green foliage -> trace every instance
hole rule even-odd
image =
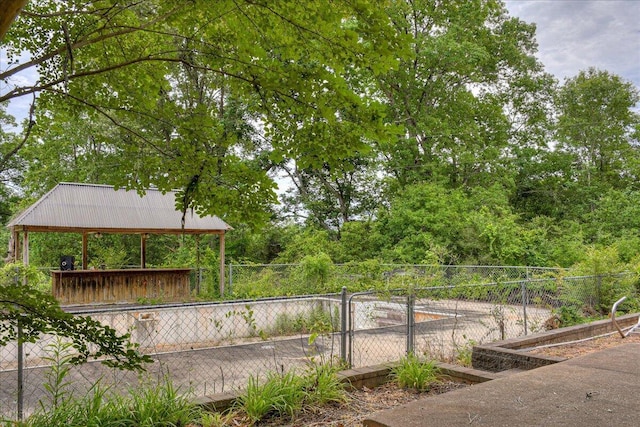
[[[324,253],[320,253],[314,256],[307,255],[299,262],[300,274],[304,282],[304,289],[308,289],[307,293],[318,293],[327,292],[326,288],[333,271],[333,263],[330,257]]]
[[[283,374],[269,373],[264,381],[256,377],[250,377],[246,390],[237,401],[236,409],[245,413],[251,422],[255,423],[270,416],[287,416],[292,418],[303,409],[333,402],[344,403],[347,399],[344,389],[344,384],[339,381],[336,374],[336,369],[328,365],[314,365],[303,374],[299,375],[292,371]]]
[[[140,391],[132,392],[128,408],[129,425],[144,427],[167,426],[165,427],[178,426],[186,426],[199,418],[199,410],[191,401],[188,395],[179,394],[177,389],[168,380],[159,386],[144,388]]]
[[[339,247],[328,231],[322,230],[318,230],[312,227],[304,228],[297,226],[290,226],[283,230],[286,236],[284,243],[285,247],[276,260],[277,263],[299,263],[306,255],[315,256],[322,253],[326,254],[332,259],[339,259],[340,257],[338,253]]]
[[[566,305],[558,308],[553,311],[555,319],[557,320],[557,324],[553,325],[555,327],[565,327],[584,323],[588,320],[583,313],[578,309],[574,306]]]
[[[478,344],[475,340],[467,340],[464,344],[460,346],[456,346],[455,353],[455,359],[456,363],[462,366],[472,368],[472,359],[473,347]]]
[[[59,338],[47,347],[48,353],[44,359],[51,364],[46,373],[44,387],[47,393],[46,397],[40,401],[40,408],[18,425],[28,427],[141,426],[183,426],[194,425],[204,419],[202,410],[193,403],[187,395],[179,393],[169,381],[153,386],[145,386],[130,389],[128,395],[123,395],[102,386],[100,380],[93,384],[90,390],[81,396],[76,396],[73,392],[72,384],[73,380],[69,375],[74,359],[74,350],[71,344]]]
[[[144,364],[152,361],[150,357],[139,353],[127,334],[121,336],[111,327],[105,326],[89,317],[75,316],[62,310],[57,302],[51,295],[34,288],[30,284],[37,281],[38,273],[32,266],[25,267],[19,264],[7,264],[0,271],[0,347],[12,341],[33,342],[38,340],[41,334],[51,334],[67,338],[76,352],[68,362],[76,364],[84,362],[91,357],[96,358],[109,356],[101,362],[107,365],[124,369],[144,369]]]
[[[332,316],[330,312],[325,311],[322,307],[318,306],[307,312],[298,313],[292,316],[286,313],[282,313],[277,315],[274,325],[270,331],[271,334],[280,335],[288,335],[300,333],[305,334],[311,333],[322,334],[337,331],[339,327],[339,315],[335,314]]]
[[[252,422],[256,422],[264,418],[269,415],[278,415],[276,416],[288,415],[292,417],[302,408],[304,398],[303,379],[292,372],[288,372],[283,374],[269,373],[265,381],[261,382],[259,378],[255,377],[250,378],[245,393],[240,396],[238,400],[238,404],[247,415]]]
[[[38,66],[39,86],[6,91],[0,98],[0,170],[10,180],[0,186],[0,216],[6,218],[61,181],[97,182],[142,190],[151,186],[164,190],[180,188],[177,209],[221,216],[236,227],[227,240],[228,258],[240,262],[305,263],[316,272],[287,278],[268,270],[254,283],[234,282],[239,298],[339,290],[342,283],[326,279],[321,253],[335,263],[377,261],[406,263],[571,266],[584,260],[587,246],[617,246],[621,260],[628,263],[638,255],[638,194],[640,118],[636,108],[640,97],[638,88],[606,70],[586,69],[559,85],[536,58],[535,26],[512,17],[500,1],[335,1],[330,8],[322,1],[256,3],[214,2],[187,8],[166,0],[125,1],[83,5],[81,14],[73,2],[30,2],[3,42],[11,63],[0,75],[6,82],[25,67]],[[148,265],[213,266],[215,254],[207,252],[208,242],[196,254],[190,236],[163,236],[148,242]],[[89,242],[91,265],[107,267],[138,263],[138,246],[122,236]],[[37,234],[32,239],[32,261],[39,266],[56,266],[62,253],[81,257],[78,236]],[[37,93],[33,124],[25,141],[9,129],[15,121],[6,113],[4,100]],[[294,185],[280,193],[281,209],[276,209],[276,176],[284,173]],[[208,298],[218,297],[212,274],[200,292]],[[358,290],[381,285],[359,272]],[[269,224],[263,232],[254,227]]]
[[[262,330],[257,328],[257,325],[254,311],[250,304],[246,304],[243,310],[233,310],[226,313],[225,316],[226,318],[237,317],[241,319],[245,323],[249,329],[250,336],[259,336],[263,339],[266,339],[266,332]]]
[[[607,247],[601,248],[591,247],[586,250],[585,260],[574,266],[575,274],[592,276],[582,281],[578,280],[563,284],[561,299],[566,302],[575,306],[582,311],[583,316],[596,314],[605,315],[609,313],[614,302],[624,296],[628,297],[627,307],[638,306],[638,296],[635,286],[635,276],[625,273],[626,266],[620,262],[617,247]]]
[[[305,405],[311,407],[325,405],[329,403],[342,403],[347,402],[348,398],[345,392],[345,384],[340,381],[337,375],[338,368],[326,363],[321,364],[312,364],[304,375]]]
[[[420,391],[428,391],[432,385],[438,381],[438,369],[435,361],[422,360],[414,354],[411,354],[402,358],[397,366],[392,369],[392,375],[396,383],[403,388],[411,388]]]
[[[182,189],[176,202],[179,209],[218,214],[231,223],[261,224],[268,220],[272,204],[276,202],[275,183],[267,174],[274,166],[293,159],[300,168],[320,168],[324,165],[341,165],[345,159],[368,150],[364,141],[382,137],[387,133],[382,118],[382,109],[376,99],[363,97],[362,86],[347,81],[352,69],[364,67],[377,74],[391,68],[407,48],[402,36],[389,27],[387,14],[377,1],[338,1],[327,7],[323,1],[255,3],[214,2],[191,8],[163,0],[86,4],[79,14],[75,4],[50,1],[29,3],[2,43],[14,66],[0,72],[0,77],[6,81],[26,65],[18,54],[26,51],[37,65],[41,86],[3,93],[0,101],[39,92],[35,134],[43,139],[35,138],[29,154],[31,186],[50,186],[52,181],[71,180],[102,182],[141,189],[154,186],[163,190]],[[93,28],[101,28],[100,37],[94,37]],[[49,165],[70,165],[52,169]]]
[[[49,407],[57,408],[69,403],[72,397],[72,393],[68,390],[71,384],[67,378],[71,368],[71,364],[73,356],[72,347],[70,343],[62,341],[58,336],[57,340],[46,346],[47,354],[43,359],[50,364],[50,368],[45,372],[45,377],[44,388],[48,395],[48,401],[45,406],[44,401],[40,401],[43,410]]]
[[[53,427],[120,426],[152,427],[161,426],[168,427],[198,425],[203,425],[207,418],[201,409],[195,405],[187,395],[179,394],[169,381],[157,386],[147,386],[130,390],[127,396],[109,393],[107,389],[102,388],[99,383],[95,384],[89,393],[81,397],[73,397],[54,407],[43,407],[18,425],[26,427]]]
[[[231,289],[231,293],[235,299],[251,299],[275,296],[291,295],[291,291],[283,284],[284,280],[275,268],[261,268],[259,271],[249,275],[241,277],[234,276],[234,281]]]

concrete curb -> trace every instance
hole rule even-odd
[[[515,369],[528,370],[564,361],[566,358],[537,355],[525,352],[527,349],[545,345],[582,339],[617,331],[609,318],[599,321],[541,332],[523,337],[509,339],[481,345],[474,347],[472,353],[472,366],[476,369],[493,372],[498,372]],[[638,320],[638,313],[622,316],[615,319],[622,328],[636,324]]]
[[[338,377],[342,383],[347,383],[347,389],[351,389],[374,388],[388,382],[391,378],[391,372],[395,364],[382,364],[380,365],[345,370],[338,372]],[[437,363],[436,365],[439,369],[442,376],[454,381],[474,384],[489,381],[501,377],[502,375],[490,372],[443,363]],[[193,401],[198,405],[209,411],[216,412],[224,412],[232,407],[241,394],[240,392],[226,392],[198,397]]]

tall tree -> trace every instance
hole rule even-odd
[[[533,55],[536,49],[534,35],[535,27],[508,16],[502,2],[492,0],[450,1],[419,0],[415,1],[395,1],[389,12],[394,28],[411,40],[412,55],[391,71],[378,78],[379,92],[389,107],[389,119],[402,130],[397,139],[380,143],[379,150],[385,156],[387,169],[401,187],[425,180],[443,180],[453,187],[471,187],[500,181],[508,185],[512,173],[506,165],[514,133],[511,129],[515,121],[504,113],[508,108],[519,113],[518,123],[524,121],[529,113],[523,105],[531,105],[521,93],[520,104],[515,104],[516,87],[527,87],[529,94],[541,86],[542,68]]]
[[[583,199],[592,203],[595,197],[611,188],[620,189],[636,183],[640,172],[637,168],[639,157],[638,147],[640,142],[640,116],[634,109],[640,101],[640,91],[630,83],[611,73],[590,68],[565,82],[559,91],[557,99],[558,117],[557,129],[558,151],[570,154],[573,161],[573,171]]]
[[[163,0],[124,1],[104,0],[89,2],[49,0],[29,3],[7,35],[4,47],[16,62],[0,73],[0,79],[7,81],[25,69],[37,68],[40,80],[29,86],[11,85],[0,96],[0,101],[38,93],[37,110],[43,114],[64,110],[68,116],[91,121],[100,115],[114,127],[105,138],[112,151],[130,163],[129,175],[113,177],[116,184],[142,189],[154,184],[162,189],[180,187],[184,190],[178,206],[225,215],[235,212],[253,213],[252,222],[265,218],[259,214],[274,197],[273,188],[260,164],[230,137],[219,110],[211,105],[229,104],[231,98],[248,107],[271,150],[271,161],[294,158],[301,166],[336,161],[356,152],[362,145],[357,139],[343,140],[314,139],[329,128],[359,134],[380,124],[367,103],[347,85],[343,73],[347,68],[367,65],[380,72],[392,65],[398,42],[377,2],[337,1],[330,8],[321,0],[304,2],[262,1],[175,2]],[[29,59],[21,62],[17,54],[29,51]],[[337,115],[338,109],[352,113]]]
[[[310,167],[303,169],[298,167],[294,162],[280,166],[292,185],[281,197],[283,202],[283,210],[300,222],[301,219],[308,224],[318,226],[327,230],[339,233],[343,225],[349,221],[372,218],[381,201],[381,195],[379,191],[381,183],[376,173],[378,163],[370,156],[361,155],[347,159],[337,167],[327,164],[319,168]]]

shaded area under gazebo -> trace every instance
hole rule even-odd
[[[175,192],[163,193],[159,190],[148,189],[143,196],[135,192],[104,185],[72,183],[60,183],[10,222],[7,226],[11,231],[9,258],[18,261],[21,251],[24,265],[29,264],[29,232],[79,233],[82,237],[82,253],[81,268],[77,271],[71,259],[63,259],[61,254],[61,269],[52,271],[53,294],[62,304],[134,302],[140,299],[160,299],[164,301],[180,301],[190,297],[189,268],[146,269],[146,241],[151,234],[188,234],[193,235],[218,234],[220,244],[220,295],[224,294],[225,233],[233,228],[216,216],[199,216],[192,212],[187,212],[182,225],[183,214],[175,209]],[[140,234],[140,269],[104,270],[88,270],[88,236],[101,234]]]

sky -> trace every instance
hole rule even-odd
[[[505,3],[510,15],[537,26],[536,37],[539,46],[538,57],[545,66],[546,70],[558,78],[561,83],[566,78],[576,76],[579,71],[594,67],[616,74],[633,83],[640,89],[640,0],[507,0]]]
[[[507,0],[505,3],[510,15],[537,26],[536,38],[539,45],[538,57],[548,71],[562,82],[566,78],[575,76],[579,71],[594,67],[614,73],[631,82],[640,89],[640,0]],[[24,97],[11,103],[9,112],[19,118],[26,117],[31,97]],[[6,59],[0,49],[0,67],[6,66]],[[33,80],[35,75],[18,77]]]

